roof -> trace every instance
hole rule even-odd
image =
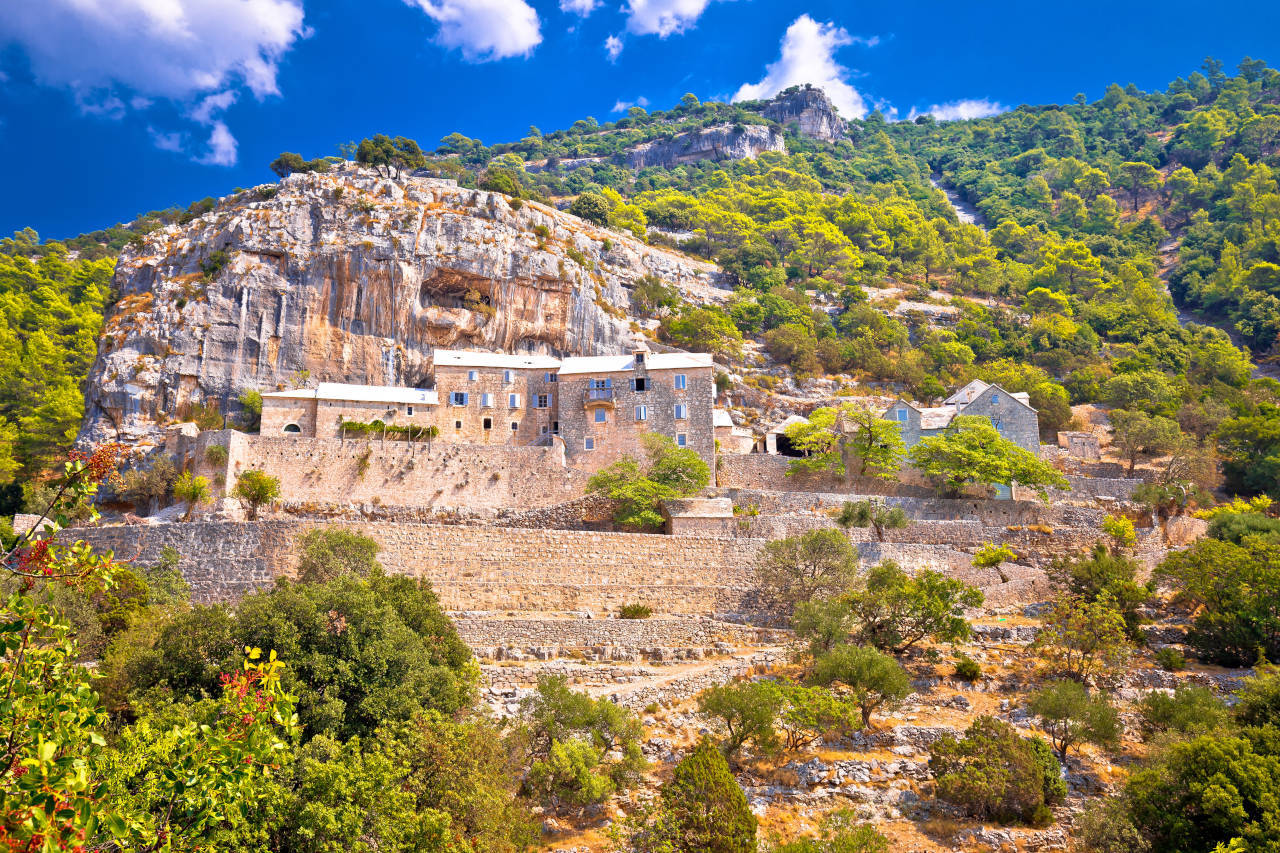
[[[713,427],[717,428],[722,427],[730,427],[734,426],[732,419],[728,410],[721,408],[713,408]]]
[[[919,408],[921,416],[921,429],[926,430],[947,428],[957,413],[956,408],[952,405],[947,406]]]
[[[767,434],[782,434],[789,426],[800,423],[809,423],[808,419],[802,416],[796,415],[791,415],[777,424],[767,430]]]
[[[612,355],[614,356],[569,357],[564,359],[559,370],[560,376],[580,374],[602,373],[630,371],[636,369],[634,355]],[[646,368],[651,371],[682,369],[709,368],[714,366],[713,358],[709,353],[646,353]]]
[[[991,384],[979,379],[974,379],[944,400],[945,404],[957,404],[955,403],[967,404],[989,388]]]
[[[434,390],[393,386],[354,385],[322,382],[315,389],[301,388],[263,394],[264,399],[306,399],[427,405],[437,405],[439,401],[438,393]]]
[[[482,367],[512,369],[523,368],[528,369],[555,370],[561,366],[561,360],[551,356],[532,354],[513,354],[479,351],[436,349],[433,356],[435,366]]]

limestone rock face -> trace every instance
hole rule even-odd
[[[721,161],[753,158],[765,151],[786,152],[783,134],[776,129],[762,125],[739,126],[724,124],[685,133],[670,140],[658,140],[640,145],[627,151],[627,166],[637,170],[650,167],[670,167],[704,160]]]
[[[109,315],[89,379],[82,442],[111,438],[145,444],[159,440],[163,423],[185,415],[193,404],[216,402],[225,413],[244,389],[269,391],[310,380],[382,385],[421,385],[429,375],[434,347],[470,348],[563,355],[594,355],[624,351],[634,343],[627,287],[642,276],[654,274],[699,303],[724,297],[716,267],[640,243],[538,203],[513,203],[501,194],[457,187],[452,181],[410,177],[394,180],[348,164],[324,174],[301,174],[221,200],[214,210],[184,225],[157,230],[123,251],[112,283],[120,298]]]
[[[807,85],[794,91],[782,94],[770,101],[762,112],[764,116],[784,126],[795,123],[802,135],[827,142],[835,142],[845,137],[845,121],[841,119],[832,103],[821,89]]]

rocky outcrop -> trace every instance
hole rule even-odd
[[[706,160],[716,161],[737,160],[753,158],[766,151],[786,152],[786,148],[782,133],[774,128],[762,125],[737,125],[725,124],[685,133],[668,140],[658,140],[640,145],[627,151],[627,166],[637,170],[650,167],[669,167]]]
[[[822,90],[809,84],[785,92],[768,102],[762,111],[763,116],[785,126],[795,123],[801,135],[827,142],[835,142],[845,137],[845,122],[838,114],[835,107]]]
[[[113,284],[119,299],[109,315],[89,379],[83,441],[115,437],[140,444],[158,440],[161,426],[199,403],[216,402],[225,410],[244,389],[272,390],[307,380],[386,385],[421,383],[428,375],[435,346],[585,355],[624,351],[636,337],[628,313],[628,284],[653,273],[699,301],[718,298],[718,273],[712,266],[638,242],[546,206],[426,178],[391,179],[348,165],[324,174],[301,174],[221,200],[214,210],[186,224],[155,231],[121,253]]]

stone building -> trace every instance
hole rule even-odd
[[[1011,393],[996,385],[974,380],[947,398],[942,406],[928,407],[901,399],[889,407],[882,417],[900,424],[905,445],[912,448],[922,438],[943,432],[957,415],[980,416],[988,418],[1001,436],[1036,455],[1040,453],[1038,413],[1030,404],[1027,393]]]
[[[398,426],[436,427],[434,441],[473,445],[531,445],[549,443],[557,435],[564,443],[569,466],[596,471],[626,454],[641,454],[641,435],[651,431],[669,436],[680,446],[692,449],[713,467],[715,454],[714,401],[714,365],[710,354],[640,352],[628,355],[564,358],[453,350],[434,351],[434,387],[429,389],[320,383],[315,389],[303,388],[263,394],[262,436],[343,437],[343,423],[380,421]]]

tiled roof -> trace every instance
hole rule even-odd
[[[635,369],[634,355],[616,355],[614,356],[568,357],[563,360],[559,370],[561,376],[568,375],[630,371]],[[693,369],[714,366],[713,358],[710,354],[696,353],[647,353],[645,358],[647,370]]]
[[[551,356],[530,354],[512,354],[481,351],[435,349],[433,354],[434,364],[464,367],[483,367],[513,369],[522,368],[554,371],[561,365],[560,359]]]
[[[358,402],[393,403],[416,405],[437,405],[439,401],[438,393],[434,390],[393,386],[354,385],[322,382],[315,389],[301,388],[263,394],[264,399],[301,399],[336,400]]]

